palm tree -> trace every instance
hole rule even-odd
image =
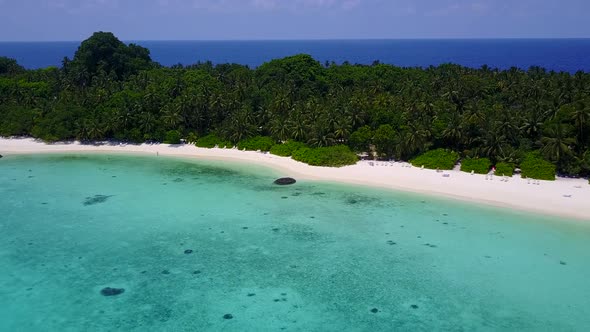
[[[488,157],[494,160],[501,156],[505,155],[505,148],[507,145],[507,140],[505,135],[501,131],[499,127],[496,127],[491,130],[487,131],[485,135],[482,139],[482,144],[477,150],[478,154],[482,156]]]
[[[576,127],[578,131],[578,142],[582,145],[585,140],[585,130],[590,120],[590,100],[588,101],[580,101],[576,102],[574,108],[571,113],[571,119],[573,120]]]
[[[156,124],[156,119],[155,117],[152,113],[148,112],[141,112],[138,119],[139,128],[145,136],[150,136]]]
[[[519,128],[526,133],[532,140],[537,140],[540,134],[543,123],[543,114],[536,108],[531,110],[528,114],[524,119],[522,126]]]
[[[271,121],[270,126],[270,131],[274,138],[275,138],[283,142],[287,140],[289,135],[289,126],[288,121],[285,121],[279,118],[275,118]]]
[[[569,129],[566,125],[558,123],[559,124],[552,124],[543,130],[543,137],[541,138],[542,152],[547,158],[555,162],[559,162],[567,155],[571,155],[571,146],[576,141],[571,137],[569,137]]]
[[[170,129],[177,129],[177,127],[183,120],[183,116],[182,118],[180,108],[171,106],[172,105],[168,104],[164,106],[165,107],[161,110],[162,116],[162,120],[165,125]]]
[[[458,148],[463,137],[463,129],[459,118],[456,112],[454,112],[451,119],[448,123],[446,128],[442,132],[442,137],[446,140],[453,146],[456,148]]]
[[[311,133],[311,137],[308,142],[309,145],[313,147],[324,147],[333,145],[335,142],[334,134],[330,132],[329,127],[324,118],[323,121],[318,121],[313,127]]]
[[[294,140],[299,141],[305,141],[308,135],[308,127],[301,113],[296,113],[290,118],[288,122],[288,126],[291,130],[290,135]]]
[[[403,143],[406,147],[406,148],[410,155],[424,151],[427,147],[428,140],[430,136],[430,132],[426,129],[421,127],[411,126],[409,130],[406,133],[404,137]]]
[[[228,121],[227,132],[227,136],[232,142],[236,143],[255,134],[256,130],[255,126],[253,124],[252,114],[250,108],[244,108],[239,111],[234,113],[229,117]]]
[[[99,116],[94,116],[84,122],[86,122],[88,138],[92,140],[98,140],[104,138],[105,128],[104,124],[102,122],[98,117]]]
[[[351,133],[351,129],[352,127],[350,123],[347,118],[341,118],[335,122],[334,125],[334,135],[335,139],[339,141],[339,142],[346,143]]]

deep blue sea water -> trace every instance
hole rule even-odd
[[[532,66],[541,66],[553,71],[565,71],[573,73],[579,70],[590,72],[590,39],[474,39],[470,40],[327,40],[305,41],[141,41],[137,43],[150,49],[155,60],[166,66],[180,63],[186,65],[209,60],[215,63],[237,63],[255,67],[269,60],[301,53],[310,54],[323,63],[328,61],[370,64],[375,60],[394,65],[406,67],[438,65],[451,62],[470,67],[478,68],[485,64],[494,67],[504,69],[515,67],[526,69]],[[37,68],[61,64],[61,60],[68,55],[71,59],[80,42],[0,42],[0,55],[15,58],[27,68]]]

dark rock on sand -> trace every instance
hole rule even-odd
[[[101,295],[108,297],[111,296],[116,296],[121,294],[125,292],[125,289],[123,288],[115,288],[108,287],[104,288],[100,291]]]
[[[291,185],[296,183],[296,180],[292,178],[286,177],[288,178],[281,178],[274,181],[274,184],[281,185]]]

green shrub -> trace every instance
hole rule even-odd
[[[523,160],[520,166],[522,173],[522,178],[529,178],[543,180],[547,180],[554,181],[556,174],[556,167],[551,163],[543,159],[538,152],[531,152],[526,155]]]
[[[466,158],[461,161],[461,171],[470,173],[472,171],[477,174],[486,174],[489,172],[491,164],[490,160],[487,158]]]
[[[169,144],[180,144],[181,134],[179,131],[175,130],[170,130],[172,131],[168,131],[165,136],[164,143]]]
[[[249,151],[268,151],[275,145],[275,141],[271,137],[261,136],[257,136],[240,141],[237,146],[239,150],[245,149]]]
[[[348,143],[351,148],[356,152],[366,152],[370,151],[370,145],[372,141],[374,134],[369,126],[363,126],[351,134]]]
[[[213,147],[217,146],[220,148],[225,148],[223,147],[229,148],[234,147],[232,143],[227,141],[220,138],[215,134],[209,134],[209,135],[199,138],[195,144],[197,147],[206,148],[215,148]]]
[[[352,152],[348,146],[340,145],[339,146],[312,148],[302,148],[295,151],[292,156],[293,159],[302,162],[315,166],[319,166],[338,167],[355,164],[358,160],[358,157]]]
[[[303,143],[294,141],[288,141],[288,142],[281,144],[277,144],[273,146],[270,150],[270,153],[279,156],[287,157],[292,156],[293,153],[298,150],[307,146]]]
[[[410,161],[413,166],[420,167],[424,166],[425,168],[432,169],[450,170],[454,168],[459,156],[458,153],[449,150],[441,149],[435,149],[427,152],[417,157]]]
[[[495,174],[499,176],[509,176],[509,177],[513,176],[514,170],[514,164],[502,162],[498,162],[500,163],[496,164],[496,169]]]
[[[190,132],[187,136],[186,141],[191,144],[195,144],[196,143],[198,139],[198,135],[194,132]]]

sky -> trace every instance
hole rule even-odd
[[[590,0],[0,0],[0,41],[81,41],[96,31],[111,31],[123,40],[242,40],[287,39],[381,39],[414,38],[590,38],[590,25],[587,16],[590,11]]]

